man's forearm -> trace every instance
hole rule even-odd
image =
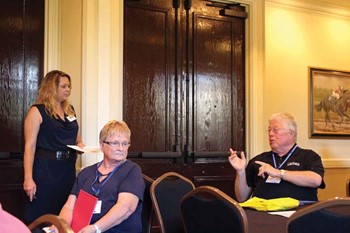
[[[320,186],[322,182],[322,177],[318,174],[314,172],[310,171],[293,171],[285,170],[283,177],[281,176],[280,178],[284,180],[299,186],[305,187],[309,187],[316,188]]]
[[[250,197],[251,193],[251,189],[247,184],[246,179],[245,172],[240,173],[242,174],[236,174],[235,183],[235,194],[238,202],[243,202],[247,200]]]

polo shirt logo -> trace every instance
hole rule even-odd
[[[288,165],[286,166],[296,166],[300,167],[300,163],[296,162],[290,162],[286,164]]]

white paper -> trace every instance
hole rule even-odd
[[[46,233],[51,233],[50,227],[46,227],[42,228],[42,230]]]
[[[288,218],[296,211],[294,210],[290,211],[281,211],[267,212],[270,214],[274,215],[278,215]]]
[[[79,151],[83,153],[101,153],[100,147],[98,146],[86,146],[83,148],[79,147],[75,145],[67,145],[68,147],[73,149],[77,151]]]

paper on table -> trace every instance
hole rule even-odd
[[[46,227],[42,228],[42,230],[46,233],[51,233],[50,227]]]
[[[289,218],[295,211],[295,210],[291,211],[281,211],[267,212],[270,214],[274,215],[278,215]]]
[[[101,153],[100,147],[98,146],[86,146],[83,148],[79,147],[75,145],[67,145],[67,147],[71,148],[78,151],[85,153]]]

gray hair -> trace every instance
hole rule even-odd
[[[276,113],[271,116],[269,120],[270,123],[273,120],[277,120],[281,121],[284,127],[284,128],[289,129],[294,132],[295,143],[297,140],[297,124],[295,119],[290,113],[282,112],[280,113]]]

